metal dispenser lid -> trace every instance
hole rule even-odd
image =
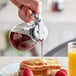
[[[33,33],[35,40],[45,40],[47,38],[48,34],[48,30],[44,24],[41,18],[41,15],[39,14],[35,15],[34,13],[35,23],[35,27]]]
[[[48,30],[45,25],[44,25],[42,21],[40,21],[38,25],[34,28],[34,35],[35,39],[40,40],[45,40],[47,38],[48,34]]]
[[[34,28],[32,26],[35,24],[33,23],[34,24],[23,23],[18,25],[17,25],[12,28],[11,31],[23,34],[25,35],[29,35],[30,33],[30,29]]]

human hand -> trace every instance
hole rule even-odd
[[[42,9],[42,4],[40,0],[10,0],[19,8],[19,12],[18,13],[20,18],[26,22],[29,23],[34,20],[33,13],[32,12],[36,13],[34,14],[41,13]]]

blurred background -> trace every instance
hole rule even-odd
[[[45,56],[67,56],[67,43],[71,41],[76,41],[76,0],[42,0],[43,5],[43,9],[42,16],[45,24],[49,31],[49,34],[47,40],[44,41],[44,45],[43,54]],[[10,45],[9,38],[9,32],[11,28],[15,25],[20,24],[18,23],[22,23],[22,21],[18,16],[18,11],[17,7],[13,5],[10,1],[11,0],[0,0],[0,56],[40,56],[40,46],[39,42],[36,46],[37,47],[31,50],[33,51],[26,51],[22,52],[17,50]]]

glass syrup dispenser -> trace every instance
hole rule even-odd
[[[36,43],[40,41],[41,40],[45,40],[46,39],[48,35],[48,31],[41,18],[40,14],[34,15],[36,14],[33,15],[35,20],[33,21],[35,22],[29,23],[24,23],[17,25],[12,28],[10,32],[9,39],[13,47],[17,49],[22,51],[29,50],[30,50],[35,47]]]

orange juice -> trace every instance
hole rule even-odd
[[[70,52],[70,49],[68,53],[69,63],[69,76],[76,76],[76,49],[72,49]]]

